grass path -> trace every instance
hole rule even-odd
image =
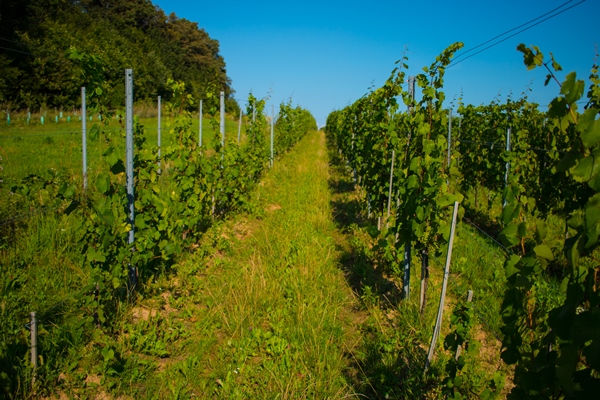
[[[451,355],[441,349],[453,306],[469,287],[483,294],[473,301],[490,321],[498,301],[494,286],[486,289],[482,282],[492,281],[494,253],[467,229],[458,236],[442,334],[436,355],[427,375],[422,372],[438,305],[444,254],[433,257],[428,306],[423,315],[419,312],[418,291],[419,259],[413,258],[413,297],[401,301],[399,275],[391,272],[377,243],[380,237],[374,221],[367,219],[348,171],[335,152],[328,153],[323,132],[312,132],[276,163],[256,189],[246,211],[214,224],[189,255],[183,255],[168,273],[160,274],[141,288],[134,309],[125,306],[112,331],[92,338],[86,349],[70,359],[58,377],[57,397],[104,398],[202,398],[245,399],[440,398],[445,365]],[[465,370],[466,385],[479,394],[495,370],[500,367],[497,341],[483,345],[480,360]],[[481,343],[493,337],[479,328],[477,335]]]
[[[159,279],[148,287],[146,297],[134,311],[129,323],[124,324],[120,347],[122,352],[135,351],[142,360],[153,360],[158,367],[147,369],[142,383],[128,384],[120,379],[117,390],[137,397],[276,398],[338,398],[353,397],[354,391],[348,376],[352,375],[353,354],[361,342],[358,326],[362,317],[357,308],[357,301],[340,268],[339,234],[332,216],[332,196],[329,186],[329,170],[324,133],[314,132],[304,139],[270,171],[256,193],[255,209],[247,215],[240,215],[211,229],[197,252],[178,267],[176,277]],[[147,335],[151,330],[156,330],[154,343]]]

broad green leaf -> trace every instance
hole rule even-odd
[[[590,198],[585,206],[585,226],[587,239],[588,239],[585,245],[585,248],[589,248],[594,245],[598,243],[598,239],[600,235],[600,193],[596,193],[595,195]]]
[[[457,199],[455,195],[450,194],[446,194],[441,196],[436,200],[436,205],[439,207],[445,207],[454,204],[455,200]]]
[[[577,130],[579,133],[584,145],[589,148],[594,146],[600,142],[600,120],[597,120],[596,118],[598,110],[591,108],[586,110],[579,118],[577,126]]]
[[[94,261],[101,262],[105,262],[106,258],[104,254],[100,252],[98,252],[92,248],[89,248],[86,256],[87,256],[88,261],[92,262]]]
[[[96,187],[99,192],[103,194],[105,194],[108,190],[110,186],[110,177],[105,173],[101,173],[97,176],[96,183]]]
[[[565,254],[568,261],[571,266],[575,268],[579,265],[580,257],[582,248],[582,244],[581,235],[577,235],[576,237],[570,238],[565,241]]]
[[[525,221],[518,224],[518,234],[519,238],[522,238],[527,236],[527,229]]]
[[[583,94],[585,86],[584,81],[576,79],[576,72],[572,72],[567,75],[565,80],[562,84],[560,92],[565,95],[565,99],[568,104],[572,104],[579,100]]]
[[[537,246],[534,249],[535,254],[539,257],[545,259],[549,261],[553,261],[554,259],[554,255],[553,257],[552,250],[546,245],[542,244]]]
[[[592,153],[583,158],[579,159],[576,165],[569,170],[574,179],[579,182],[587,182],[590,187],[596,191],[600,191],[600,179],[597,179],[600,166],[600,148],[595,148]]]
[[[502,212],[502,221],[505,225],[508,224],[516,218],[518,217],[520,211],[520,207],[518,204],[514,203],[507,203]]]
[[[536,221],[536,235],[538,242],[542,241],[546,238],[547,234],[547,229],[546,224],[544,220],[540,219]]]
[[[94,141],[98,140],[100,133],[100,128],[98,124],[94,124],[91,128],[89,132],[89,136],[90,140]]]
[[[518,224],[514,223],[511,223],[504,228],[500,233],[499,238],[504,245],[508,247],[511,247],[519,243],[518,230]]]
[[[524,44],[520,44],[517,46],[517,50],[523,53],[524,63],[529,71],[537,67],[542,65],[543,61],[543,54],[539,52],[539,49],[535,46],[533,46],[533,50],[528,48]]]
[[[115,152],[113,147],[109,147],[103,154],[104,158],[111,168],[115,164],[120,160]]]

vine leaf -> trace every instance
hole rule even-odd
[[[537,257],[542,258],[549,261],[553,261],[554,260],[554,256],[551,249],[546,245],[542,244],[537,246],[534,249],[534,251],[537,256]]]
[[[600,143],[600,120],[596,120],[596,117],[599,110],[591,108],[586,110],[580,117],[577,126],[577,130],[580,132],[583,143],[586,147],[592,147],[599,143]]]
[[[585,85],[582,80],[576,80],[576,72],[570,72],[567,76],[561,87],[560,93],[565,95],[565,99],[568,104],[572,104],[579,100],[583,94]]]
[[[96,183],[96,187],[99,192],[103,194],[105,194],[108,190],[110,186],[110,177],[105,173],[101,173],[97,176]]]

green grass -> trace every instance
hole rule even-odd
[[[449,330],[450,313],[469,288],[475,291],[474,301],[479,319],[476,336],[484,345],[469,376],[468,386],[477,394],[496,369],[507,370],[499,361],[499,344],[495,337],[501,323],[499,311],[504,288],[503,253],[496,245],[465,222],[458,225],[443,327],[434,362],[426,376],[422,372],[438,305],[445,254],[432,258],[428,306],[423,316],[419,312],[420,259],[413,255],[411,300],[400,299],[401,279],[390,272],[379,249],[376,222],[366,218],[348,172],[332,152],[328,152],[321,132],[308,135],[267,173],[243,211],[210,227],[193,253],[180,254],[173,268],[159,271],[142,284],[135,304],[118,303],[116,317],[109,326],[88,331],[82,329],[81,316],[70,300],[89,277],[81,268],[82,256],[71,251],[75,248],[70,221],[49,215],[37,217],[15,230],[10,244],[0,248],[0,279],[3,300],[14,306],[0,308],[2,321],[9,321],[9,329],[2,329],[11,348],[0,349],[0,354],[20,354],[22,359],[12,367],[13,375],[2,379],[21,379],[15,397],[30,396],[25,322],[28,312],[36,310],[44,316],[39,344],[44,362],[40,368],[36,395],[40,396],[166,398],[439,398],[445,363],[451,355],[443,351],[442,341]],[[0,363],[8,366],[9,357]]]
[[[423,375],[423,369],[439,304],[443,271],[446,259],[446,247],[442,248],[438,256],[431,255],[427,306],[423,316],[419,311],[421,257],[413,251],[411,267],[411,293],[409,301],[401,298],[402,280],[398,273],[390,270],[378,245],[379,237],[376,218],[368,219],[364,207],[364,193],[354,190],[350,172],[337,157],[337,152],[332,152],[332,167],[335,217],[339,227],[345,234],[345,264],[348,278],[369,315],[362,327],[363,345],[357,357],[362,379],[357,379],[356,387],[369,398],[385,397],[394,398],[436,398],[441,396],[440,385],[445,375],[445,363],[451,355],[443,350],[443,343],[450,326],[450,317],[455,306],[465,298],[468,290],[474,290],[473,300],[476,310],[476,330],[472,335],[483,345],[474,365],[468,367],[469,380],[464,386],[479,394],[497,369],[509,374],[509,370],[500,360],[500,343],[496,336],[501,336],[500,329],[502,323],[500,309],[504,294],[505,278],[503,265],[506,255],[495,243],[466,222],[459,222],[455,239],[441,336],[438,342],[434,361],[427,375]]]
[[[350,356],[357,341],[356,300],[340,269],[340,253],[333,239],[336,230],[331,213],[327,158],[322,133],[312,133],[275,166],[255,193],[253,212],[239,215],[209,229],[196,253],[182,260],[171,274],[159,276],[142,290],[139,303],[123,317],[114,335],[107,335],[88,344],[89,349],[70,371],[63,371],[63,380],[55,390],[71,395],[84,396],[103,392],[145,398],[343,398],[353,394],[354,390],[347,376],[352,363]]]
[[[67,175],[79,180],[82,172],[82,151],[81,122],[73,118],[72,122],[63,121],[56,123],[52,121],[42,125],[38,123],[27,125],[20,123],[13,123],[10,127],[0,123],[0,164],[3,168],[1,174],[6,186],[30,174],[45,174],[47,170],[51,168],[60,171],[65,171]],[[105,148],[101,140],[92,141],[88,133],[87,145],[88,174],[92,177],[105,167],[101,155]],[[156,117],[148,117],[137,120],[145,127],[148,146],[156,146],[158,121]],[[228,116],[226,120],[226,140],[237,140],[238,126],[238,121]],[[214,137],[214,132],[209,119],[203,117],[203,145],[209,145]],[[162,145],[167,147],[174,138],[169,134],[168,117],[162,116]],[[124,136],[125,126],[114,119],[104,128],[110,131],[119,132]],[[199,123],[197,115],[192,121],[192,131],[199,133]],[[87,128],[88,132],[96,125],[102,124],[95,118],[93,122],[87,121]],[[123,137],[122,154],[123,158],[125,154],[125,142]],[[242,136],[245,132],[245,126],[242,126]]]

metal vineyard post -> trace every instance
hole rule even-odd
[[[83,186],[84,192],[87,188],[87,147],[86,134],[87,130],[86,125],[86,88],[81,86],[81,102],[82,124],[82,164],[83,182]]]

